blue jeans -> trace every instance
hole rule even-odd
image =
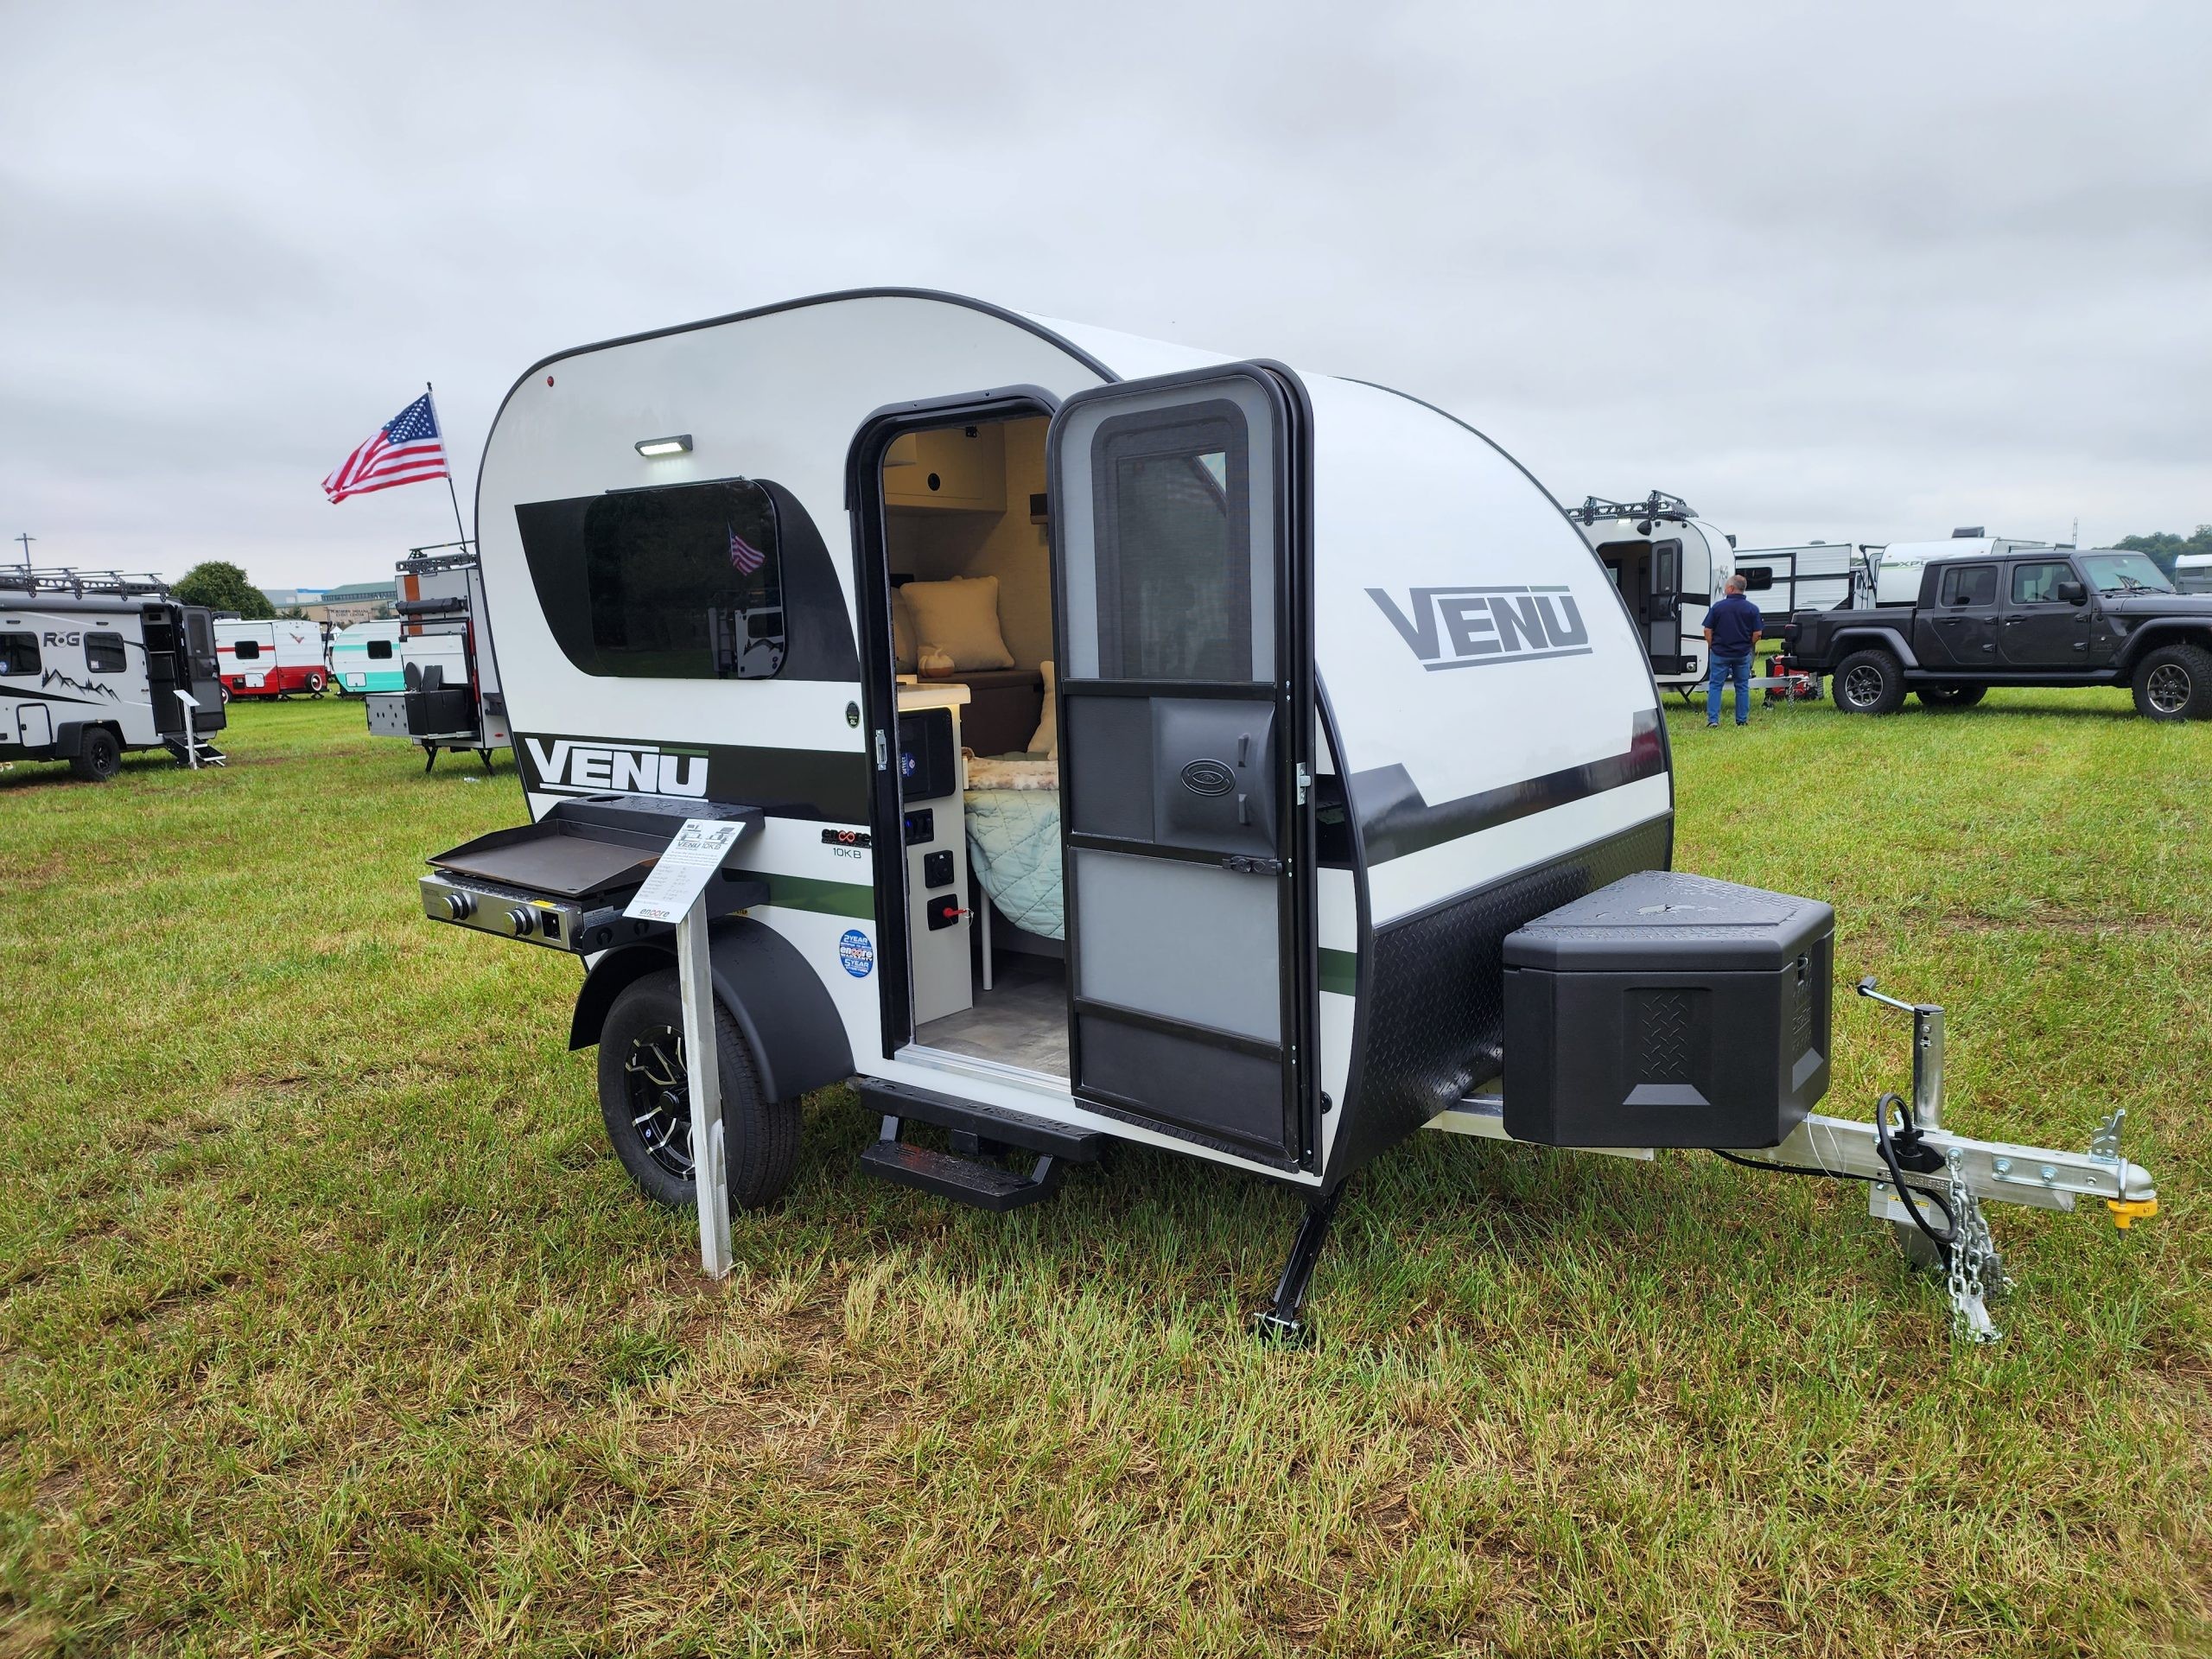
[[[1718,727],[1726,685],[1732,681],[1735,690],[1737,725],[1747,724],[1751,706],[1751,653],[1725,657],[1716,652],[1710,658],[1707,702],[1709,727]]]

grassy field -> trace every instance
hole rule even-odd
[[[1697,1154],[1650,1166],[1424,1135],[1356,1185],[1314,1287],[1315,1347],[1270,1352],[1243,1334],[1288,1243],[1296,1205],[1283,1192],[1183,1160],[1130,1151],[1073,1174],[1056,1203],[996,1218],[863,1179],[855,1160],[872,1130],[842,1090],[810,1102],[799,1180],[776,1210],[737,1220],[738,1274],[704,1283],[684,1221],[638,1200],[603,1144],[588,1054],[564,1052],[572,965],[423,921],[411,887],[423,854],[519,817],[516,778],[365,738],[355,704],[238,708],[228,771],[193,776],[143,758],[105,789],[34,765],[0,773],[0,985],[13,1081],[0,1128],[0,1656],[60,1653],[2019,1655],[2212,1652],[2212,732],[2131,719],[2120,694],[1996,694],[1979,710],[1860,721],[1806,707],[1715,734],[1675,710],[1681,867],[1832,899],[1840,912],[1838,975],[1948,1005],[1955,1128],[2074,1146],[2118,1103],[2166,1213],[2126,1235],[2089,1214],[1993,1211],[2021,1290],[1994,1349],[1954,1351],[1938,1293],[1904,1269],[1854,1186],[1750,1173]],[[1845,999],[1831,1110],[1858,1114],[1908,1073],[1903,1020]]]

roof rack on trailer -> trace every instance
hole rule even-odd
[[[126,597],[168,595],[170,588],[162,578],[147,573],[128,574],[118,571],[77,570],[65,568],[27,569],[21,567],[0,567],[0,588],[36,594],[67,594],[79,598],[89,594],[109,594]]]
[[[1627,518],[1688,522],[1696,517],[1695,512],[1682,498],[1654,490],[1642,503],[1624,503],[1591,496],[1579,507],[1567,508],[1567,517],[1582,524],[1592,524],[1602,519]]]
[[[465,567],[474,563],[477,557],[476,544],[474,541],[456,541],[410,548],[407,557],[398,563],[397,569],[401,572],[419,575]]]

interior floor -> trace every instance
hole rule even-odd
[[[995,957],[993,989],[976,989],[974,1005],[969,1009],[920,1025],[915,1031],[915,1041],[924,1046],[988,1059],[1065,1079],[1069,1074],[1065,965],[1061,961],[1039,956],[1001,951]]]

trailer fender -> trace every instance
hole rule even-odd
[[[709,951],[717,996],[739,1025],[750,1046],[766,1099],[791,1099],[849,1077],[855,1070],[843,1020],[811,967],[791,943],[766,925],[748,918],[727,918],[711,925]],[[673,938],[669,938],[623,947],[601,957],[590,970],[576,1002],[569,1039],[572,1051],[596,1045],[608,1009],[620,992],[638,978],[674,965]]]
[[[1891,627],[1864,626],[1841,630],[1830,642],[1828,654],[1832,661],[1838,661],[1851,650],[1878,646],[1889,650],[1909,669],[1917,669],[1921,666],[1910,644],[1899,632]]]
[[[71,721],[58,724],[54,728],[52,742],[46,752],[48,757],[57,760],[74,760],[80,755],[82,748],[82,734],[86,726],[101,722]]]

